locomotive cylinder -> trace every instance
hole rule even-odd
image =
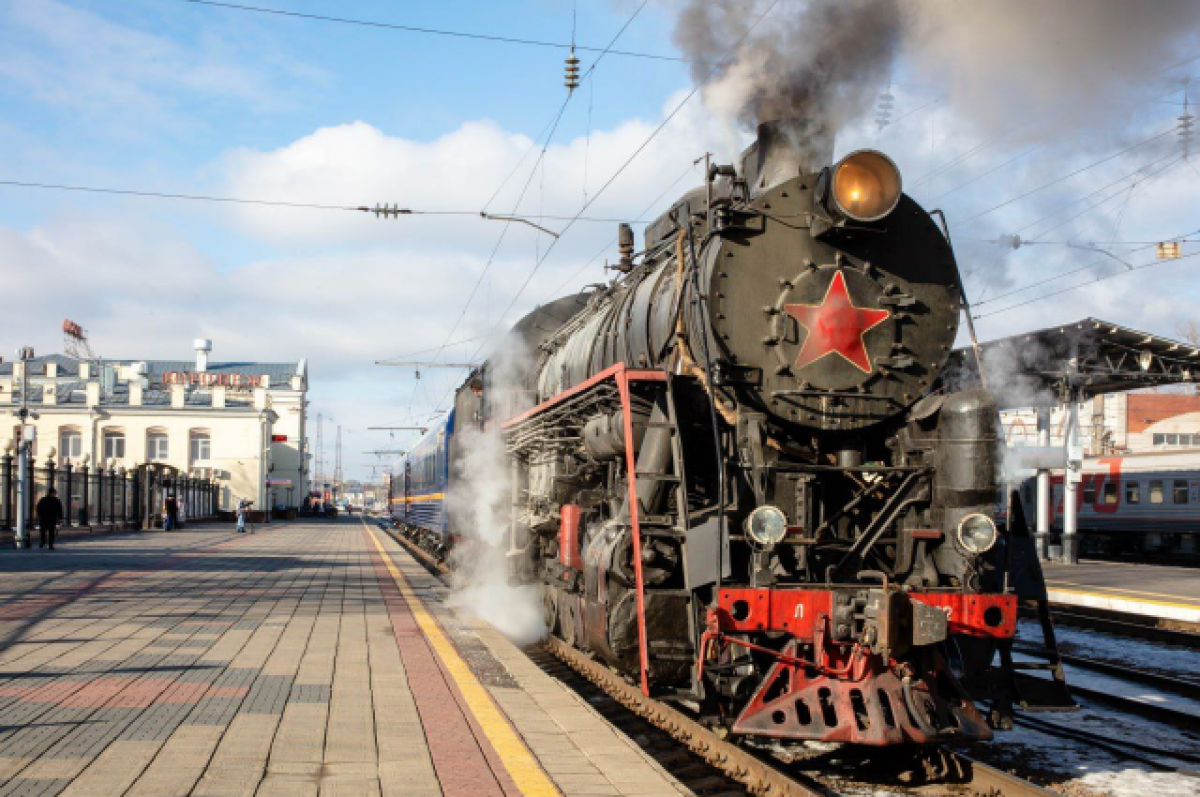
[[[995,499],[998,408],[993,395],[987,390],[969,390],[950,395],[941,408],[939,421],[936,460],[937,479],[934,491],[934,504],[949,510],[972,510],[993,505]]]

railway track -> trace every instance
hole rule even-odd
[[[894,757],[875,767],[846,755],[832,771],[825,765],[830,757],[820,754],[802,758],[778,758],[768,752],[738,746],[722,739],[681,710],[641,694],[638,688],[581,652],[552,637],[530,655],[539,666],[576,691],[611,723],[644,746],[689,788],[700,795],[750,794],[771,797],[831,797],[881,786],[894,793],[910,792],[925,795],[1047,797],[1053,792],[962,753],[941,747],[925,749],[903,761]],[[379,526],[429,570],[445,579],[452,570],[383,522]],[[873,771],[881,782],[864,783],[851,776]]]
[[[1059,657],[1065,663],[1076,669],[1102,674],[1118,678],[1200,702],[1200,681],[1186,675],[1178,675],[1168,676],[1158,672],[1078,655],[1073,653],[1060,653]],[[1013,647],[1015,651],[1031,656],[1048,657],[1043,648],[1033,645],[1024,645],[1019,643]]]
[[[1200,649],[1200,629],[1191,623],[1175,623],[1164,621],[1167,625],[1151,624],[1149,617],[1145,622],[1126,615],[1117,615],[1099,610],[1087,610],[1076,607],[1067,607],[1060,604],[1051,604],[1051,613],[1055,623],[1078,628],[1194,649]]]

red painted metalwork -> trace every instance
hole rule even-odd
[[[582,559],[580,547],[580,525],[582,510],[577,504],[564,504],[560,509],[559,550],[559,562],[565,566],[577,570],[582,570]]]
[[[943,610],[947,615],[949,633],[988,638],[1005,639],[1015,636],[1017,627],[1018,598],[1014,595],[945,593],[910,593],[911,599]]]
[[[638,499],[636,485],[636,461],[629,385],[633,382],[665,382],[669,376],[664,370],[630,369],[623,363],[617,363],[534,407],[502,423],[501,430],[507,430],[573,397],[581,394],[610,379],[614,380],[617,386],[623,415],[627,470],[629,486],[630,518],[636,588],[641,689],[644,695],[649,695],[648,676],[648,646],[644,608],[644,584],[641,551],[642,547]]]
[[[718,619],[721,630],[740,632],[767,631],[784,631],[805,639],[810,639],[814,633],[818,616],[832,613],[833,594],[828,590],[804,589],[731,588],[721,590],[718,602]]]
[[[717,619],[719,631],[738,632],[787,632],[802,639],[812,638],[818,617],[832,613],[833,591],[811,589],[732,588],[722,590],[719,595]],[[997,639],[1010,638],[1016,634],[1018,599],[1012,595],[912,592],[907,595],[911,600],[942,609],[947,615],[949,633]]]
[[[640,523],[636,473],[636,456],[628,375],[623,368],[615,374],[621,401],[625,441],[627,476],[629,498],[633,561],[635,573],[640,663],[640,684],[643,695],[649,696],[648,675],[648,644],[645,619],[644,602],[644,587]]]
[[[907,532],[912,539],[927,540],[940,540],[944,537],[942,531],[938,529],[909,529]]]
[[[954,682],[936,649],[929,652],[930,661],[921,678],[903,677],[892,671],[879,656],[864,653],[856,646],[833,648],[821,644],[822,658],[841,668],[832,675],[794,658],[798,643],[794,640],[784,649],[784,655],[776,661],[734,723],[733,733],[784,738],[841,742],[875,746],[955,740],[987,740],[993,736],[984,719],[964,693],[939,694],[938,682]]]
[[[618,363],[603,370],[589,378],[522,413],[502,423],[501,429],[506,430],[572,397],[580,394],[609,379],[625,379],[629,381],[666,381],[667,375],[664,371],[639,369],[628,369],[624,363]]]

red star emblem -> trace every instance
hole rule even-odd
[[[839,270],[834,276],[821,303],[817,305],[787,304],[783,310],[793,317],[808,331],[795,366],[801,368],[831,353],[836,353],[864,372],[871,372],[871,364],[863,339],[864,334],[890,317],[890,311],[856,307],[850,298],[843,273]]]

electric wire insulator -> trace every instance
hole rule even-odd
[[[1195,116],[1186,112],[1183,116],[1178,117],[1179,125],[1179,135],[1185,159],[1189,156],[1194,134]]]
[[[580,60],[575,54],[573,49],[570,54],[566,59],[565,78],[565,85],[571,93],[579,86],[579,68]]]
[[[372,210],[376,217],[395,218],[401,215],[410,215],[412,211],[406,208],[401,208],[397,203],[389,207],[387,203],[377,204]]]
[[[892,113],[894,105],[894,96],[889,91],[885,91],[879,98],[877,105],[877,113],[875,120],[880,130],[887,126],[892,121]]]

